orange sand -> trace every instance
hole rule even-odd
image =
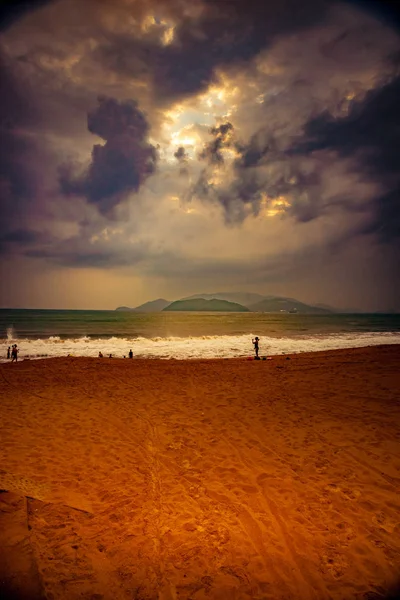
[[[132,599],[184,600],[294,599],[376,599],[393,584],[400,571],[400,346],[391,346],[298,355],[257,362],[244,360],[182,361],[65,358],[1,365],[0,488],[7,491],[0,494],[0,588],[18,590],[21,598],[113,600]]]

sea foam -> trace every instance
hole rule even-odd
[[[17,341],[20,352],[18,357],[32,359],[67,356],[71,355],[76,356],[97,357],[100,350],[106,358],[110,354],[117,358],[127,357],[131,348],[134,356],[142,358],[183,359],[206,358],[230,358],[251,356],[253,352],[252,341],[254,334],[236,336],[230,335],[221,336],[132,338],[112,337],[106,339],[85,336],[71,339],[62,339],[57,336],[35,339],[16,339],[7,334],[7,339],[0,341],[0,362],[6,361],[7,346]],[[317,334],[308,336],[286,337],[260,337],[260,355],[265,356],[304,352],[311,352],[344,348],[361,347],[384,344],[400,344],[400,332],[365,332],[358,333]]]

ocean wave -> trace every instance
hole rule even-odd
[[[58,336],[35,339],[18,339],[19,357],[33,359],[66,356],[70,355],[77,356],[96,357],[101,351],[105,357],[111,355],[117,358],[127,357],[131,348],[135,357],[145,358],[180,359],[207,358],[230,358],[251,356],[253,352],[252,343],[253,333],[246,335],[205,336],[195,337],[159,337],[149,338],[141,337],[129,338],[111,337],[107,339],[86,336],[69,339],[62,339]],[[260,355],[264,356],[357,347],[386,344],[400,344],[400,332],[364,332],[362,333],[337,333],[292,337],[261,337],[260,342]],[[10,344],[9,338],[0,342],[0,362],[6,361],[7,348]]]

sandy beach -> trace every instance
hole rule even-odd
[[[382,597],[396,582],[400,567],[400,346],[379,347],[275,357],[268,361],[226,360],[132,360],[61,358],[1,365],[0,447],[0,589],[16,592],[14,598],[60,600],[90,599],[185,600],[264,599],[289,600],[369,600]]]

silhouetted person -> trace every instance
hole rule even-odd
[[[112,354],[109,354],[109,358],[112,358]]]
[[[131,349],[129,352],[129,358],[132,359],[133,357],[133,353]]]
[[[259,356],[259,339],[260,338],[256,337],[255,338],[252,342],[254,346],[255,354],[256,358],[260,357]]]
[[[11,354],[10,351],[11,350],[10,347],[10,345],[7,350],[7,359],[10,359]]]
[[[103,358],[103,355],[101,351],[100,351],[98,356],[99,358]]]
[[[14,345],[13,345],[11,354],[12,356],[12,361],[10,362],[17,362],[18,358],[18,349],[16,344]]]

